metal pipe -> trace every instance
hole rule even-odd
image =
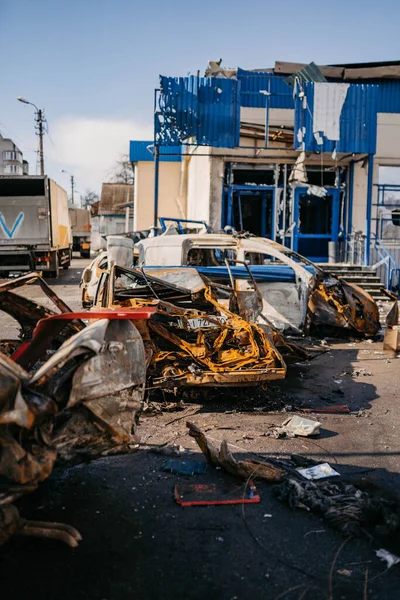
[[[374,155],[369,153],[368,158],[368,174],[367,197],[366,222],[366,230],[365,253],[365,263],[368,267],[370,260],[370,254],[371,232],[372,205],[373,183],[373,177]]]
[[[349,176],[348,199],[348,205],[347,212],[348,210],[347,221],[347,233],[351,235],[353,226],[352,224],[353,210],[354,176],[354,164],[352,161],[349,166]]]
[[[283,193],[283,217],[282,215],[283,221],[283,232],[282,243],[285,247],[286,238],[285,234],[286,230],[286,214],[287,192],[287,165],[285,162],[284,167],[284,172]]]
[[[158,226],[158,215],[159,193],[159,146],[155,145],[154,150],[154,217],[153,221],[154,229],[154,234],[156,237]]]
[[[268,147],[269,121],[269,97],[266,93],[265,97],[266,99],[265,122],[265,131],[264,148],[267,149]]]
[[[154,216],[153,220],[154,230],[154,236],[156,236],[158,232],[158,218],[159,184],[159,155],[160,151],[159,146],[157,143],[156,135],[157,129],[156,125],[157,113],[157,89],[154,92]]]

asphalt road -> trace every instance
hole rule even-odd
[[[141,450],[131,455],[105,458],[63,471],[57,469],[35,494],[24,499],[20,512],[28,518],[66,522],[78,528],[84,538],[77,549],[72,549],[50,541],[15,537],[0,551],[0,581],[2,597],[9,600],[37,597],[61,600],[191,599],[248,600],[255,598],[295,600],[394,600],[400,597],[400,571],[397,565],[389,570],[375,557],[376,543],[367,538],[345,540],[319,517],[298,509],[291,509],[277,500],[269,484],[257,482],[261,503],[244,506],[179,507],[174,500],[174,485],[185,483],[215,484],[221,491],[228,485],[240,486],[237,478],[209,466],[206,474],[188,477],[166,473],[160,470],[165,458],[150,450],[167,442],[174,442],[188,449],[191,458],[204,460],[195,443],[186,433],[185,420],[193,421],[215,440],[227,439],[243,456],[254,457],[254,453],[276,457],[299,453],[330,464],[341,473],[341,478],[353,482],[362,478],[400,493],[400,415],[399,410],[400,358],[382,351],[382,342],[330,341],[326,351],[310,362],[290,367],[287,379],[271,386],[264,392],[257,390],[219,394],[214,389],[208,399],[187,399],[184,409],[167,412],[168,404],[158,404],[162,412],[143,415],[138,431],[142,443]],[[289,414],[280,412],[283,406],[320,406],[348,403],[352,414],[331,415],[311,414],[323,424],[319,438],[276,439],[266,436],[271,426],[282,424]],[[56,291],[73,308],[79,308],[80,293],[77,284],[86,261],[74,260],[72,268],[53,284]],[[393,538],[388,546],[400,555],[400,541]],[[26,293],[37,295],[32,286]]]

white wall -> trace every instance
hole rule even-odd
[[[378,113],[377,146],[375,162],[382,164],[386,164],[394,159],[395,163],[390,162],[390,164],[400,164],[400,114],[384,113]]]
[[[135,231],[147,229],[153,226],[154,212],[154,162],[142,161],[135,164],[134,208],[134,227]],[[178,206],[177,199],[179,195],[179,188],[181,172],[181,162],[160,162],[159,169],[159,205],[158,212],[159,216],[178,218],[182,218],[182,213]],[[186,208],[185,197],[181,202],[183,214],[186,214]]]
[[[208,148],[200,147],[186,157],[188,171],[187,186],[187,218],[195,220],[204,220],[209,224],[210,210],[211,176],[211,162],[208,153]]]
[[[268,116],[269,121],[269,125],[278,126],[294,127],[294,109],[280,109],[270,108]],[[265,109],[261,108],[241,107],[240,114],[240,122],[252,123],[260,125],[265,125]]]

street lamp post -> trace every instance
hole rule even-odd
[[[71,187],[71,201],[73,205],[74,203],[74,198],[75,180],[74,175],[73,175],[66,170],[62,169],[61,172],[65,173],[69,175],[70,175]]]
[[[44,177],[44,158],[43,145],[44,125],[46,122],[43,109],[39,109],[35,104],[21,97],[18,97],[17,100],[23,103],[31,105],[34,107],[35,111],[36,130],[39,137],[39,155],[40,175]]]

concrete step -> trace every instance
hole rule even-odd
[[[342,279],[346,279],[348,281],[360,281],[371,282],[371,283],[380,281],[380,278],[376,275],[351,274],[341,274],[339,275]],[[339,274],[335,274],[336,276]]]
[[[352,281],[348,283],[353,283],[358,286],[368,290],[374,290],[379,293],[381,286],[382,288],[382,284],[379,280],[379,282],[358,282]]]
[[[376,271],[372,269],[360,269],[360,268],[348,270],[349,269],[342,269],[336,268],[338,269],[326,269],[326,272],[330,272],[334,274],[346,274],[350,276],[353,275],[362,274],[367,276],[368,275],[372,275],[376,274]]]
[[[364,267],[361,265],[351,265],[345,264],[317,263],[319,267],[326,271],[336,272],[337,271],[344,271],[348,272],[353,271],[374,271],[369,267]]]

